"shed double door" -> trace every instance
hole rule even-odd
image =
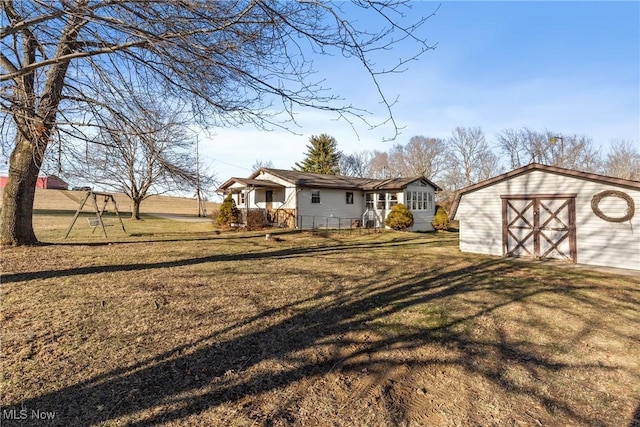
[[[521,256],[537,258],[550,258],[567,260],[575,263],[577,258],[575,216],[575,194],[569,195],[540,195],[502,196],[503,242],[503,253],[507,256]]]

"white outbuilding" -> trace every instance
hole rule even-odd
[[[640,182],[533,163],[457,191],[450,215],[451,219],[459,221],[459,243],[461,251],[502,256],[515,256],[563,259],[574,263],[640,270],[640,216],[636,214],[636,206],[640,205]]]

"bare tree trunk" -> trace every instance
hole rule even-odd
[[[38,242],[33,229],[32,216],[36,182],[44,156],[52,131],[56,125],[56,118],[68,67],[70,61],[56,61],[46,72],[42,91],[38,96],[33,71],[27,71],[21,76],[14,77],[15,91],[13,110],[13,119],[16,125],[16,143],[10,158],[8,179],[4,190],[0,229],[0,245],[30,245]],[[57,43],[54,58],[61,58],[71,54],[80,29],[87,21],[80,15],[74,15],[67,20]],[[35,62],[36,52],[41,46],[28,28],[21,34],[24,38],[22,48],[24,67]],[[13,7],[7,2],[4,10],[5,14],[11,15],[13,19],[19,20]],[[0,58],[4,66],[9,66],[9,70],[17,71],[16,65],[11,63],[3,54]],[[7,44],[3,41],[3,47]]]
[[[131,219],[136,220],[140,220],[140,217],[139,212],[140,208],[141,200],[133,198],[132,201],[132,210]]]
[[[38,243],[33,228],[32,217],[36,183],[42,158],[33,148],[32,142],[26,137],[18,133],[16,137],[16,147],[11,154],[8,177],[3,194],[2,211],[0,217],[2,225],[0,229],[0,245],[32,245]]]

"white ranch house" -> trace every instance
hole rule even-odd
[[[640,205],[640,182],[621,179],[534,163],[499,176],[459,190],[450,214],[451,218],[459,221],[459,243],[461,251],[502,256],[516,256],[563,259],[575,263],[640,270],[640,216],[636,214],[636,206]]]
[[[264,212],[268,222],[273,225],[301,229],[323,228],[384,227],[384,221],[392,206],[401,203],[408,207],[414,218],[414,224],[409,231],[433,231],[431,223],[435,213],[435,192],[441,189],[425,177],[396,178],[380,180],[300,172],[296,171],[267,168],[263,168],[246,178],[231,178],[224,182],[217,191],[223,195],[232,194],[237,207],[246,215],[249,210],[259,209]]]

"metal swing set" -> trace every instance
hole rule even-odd
[[[105,238],[108,238],[105,226],[112,226],[113,224],[104,222],[103,218],[103,214],[107,212],[107,206],[109,202],[111,202],[115,213],[121,225],[123,232],[126,232],[123,222],[119,213],[115,199],[112,194],[88,191],[86,195],[82,200],[65,234],[64,239],[66,239],[74,225],[88,199],[92,198],[93,205],[96,216],[87,218],[89,225],[92,229],[92,235],[96,228],[100,227]],[[102,196],[103,200],[102,208],[99,210],[97,198]]]

